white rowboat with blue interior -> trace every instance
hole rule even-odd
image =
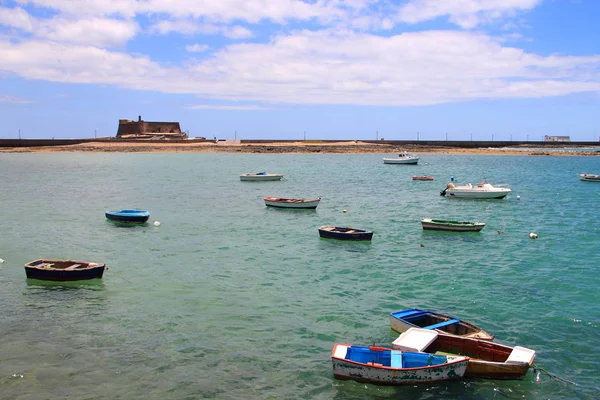
[[[469,359],[463,356],[449,355],[437,355],[413,352],[406,352],[378,347],[354,346],[347,344],[341,344],[335,343],[331,355],[334,377],[338,379],[385,385],[398,385],[424,383],[459,379],[463,377],[466,372]]]

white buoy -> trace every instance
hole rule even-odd
[[[343,213],[347,213],[347,210],[345,209],[344,208]]]
[[[5,262],[5,260],[0,258],[0,264]]]
[[[162,224],[158,221],[156,221],[152,224],[155,226],[159,226]]]
[[[529,237],[532,239],[536,239],[538,238],[538,234],[532,232],[532,233],[529,234]]]
[[[516,196],[516,199],[519,200],[520,200],[520,196]]]

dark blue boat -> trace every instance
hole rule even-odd
[[[105,214],[106,218],[113,221],[123,222],[140,223],[145,223],[149,219],[150,215],[149,211],[138,209],[125,209],[118,211],[106,211]]]
[[[372,231],[365,230],[347,227],[323,226],[318,228],[320,237],[325,238],[337,239],[342,240],[354,240],[356,241],[363,240],[367,241],[372,239],[373,233]]]
[[[51,281],[72,281],[96,279],[101,279],[106,268],[105,264],[99,263],[81,261],[63,260],[56,260],[38,259],[25,264],[26,275],[28,279],[35,279]]]

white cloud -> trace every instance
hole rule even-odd
[[[8,8],[0,7],[0,24],[8,27],[15,28],[22,30],[26,32],[32,32],[35,24],[34,20],[26,11],[21,8]]]
[[[544,56],[528,53],[518,48],[503,46],[502,42],[482,34],[452,31],[433,31],[408,33],[387,37],[344,31],[302,31],[274,37],[269,43],[242,43],[228,46],[184,67],[166,67],[148,58],[87,46],[49,42],[40,40],[25,42],[0,41],[0,49],[3,59],[0,69],[26,79],[38,79],[59,82],[104,84],[137,90],[151,90],[166,93],[185,93],[219,100],[298,104],[416,105],[433,104],[481,99],[557,96],[573,93],[600,90],[600,55],[576,57],[554,55]]]
[[[187,45],[186,47],[186,51],[191,52],[202,52],[206,51],[209,47],[208,45],[202,44],[195,44],[191,45]]]
[[[249,30],[241,26],[232,26],[234,27],[224,29],[223,34],[227,37],[233,39],[240,39],[249,38],[253,37],[253,33]]]
[[[417,23],[434,19],[439,17],[448,16],[451,22],[463,28],[470,29],[475,27],[483,23],[513,15],[517,11],[526,11],[532,9],[543,0],[428,0],[412,0],[400,8],[397,18],[400,21],[408,23]]]
[[[27,104],[34,103],[34,101],[26,98],[12,96],[4,95],[0,95],[0,103],[24,104]]]
[[[62,16],[57,16],[47,19],[35,18],[21,8],[0,8],[0,24],[25,32],[33,36],[53,41],[70,43],[91,44],[99,46],[116,46],[121,45],[134,37],[138,29],[137,22],[93,17],[81,19],[69,19]]]
[[[252,105],[215,105],[204,104],[200,105],[194,105],[185,107],[189,109],[201,110],[205,109],[216,110],[246,110],[250,111],[263,110],[269,110],[270,108],[260,106]]]
[[[216,22],[229,22],[235,20],[241,20],[251,23],[256,23],[264,19],[281,22],[291,19],[330,18],[343,14],[338,7],[330,5],[328,0],[321,0],[311,3],[300,0],[206,0],[202,1],[194,0],[86,0],[83,4],[79,1],[69,0],[15,0],[21,4],[47,8],[72,16],[118,16],[130,18],[137,14],[156,15],[163,15],[173,19],[197,18],[204,17]]]

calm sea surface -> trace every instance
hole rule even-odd
[[[600,173],[599,157],[423,155],[418,166],[383,165],[383,154],[315,155],[164,153],[145,154],[85,153],[5,154],[0,154],[0,257],[6,261],[0,267],[0,398],[5,399],[414,399],[590,399],[599,397],[600,355],[600,183],[580,182],[577,173]],[[398,336],[389,328],[388,313],[410,307],[430,308],[474,322],[495,335],[498,342],[536,349],[536,364],[523,381],[472,380],[421,386],[384,387],[332,379],[330,353],[334,342],[388,345]],[[39,258],[63,258],[104,262],[110,267],[101,281],[65,284],[26,280],[23,263]],[[452,175],[461,184],[487,179],[493,184],[509,184],[514,192],[503,200],[460,200],[438,196]],[[485,221],[487,225],[481,233],[423,232],[419,220],[424,217]],[[371,229],[375,232],[372,243],[348,243],[318,238],[317,226],[329,224]],[[104,210],[138,207],[151,211],[151,221],[144,226],[120,227],[105,220]],[[316,211],[266,209],[264,196],[323,198]],[[280,182],[240,182],[239,174],[260,171],[285,174]],[[435,175],[436,181],[411,181],[411,175]],[[530,231],[539,234],[537,241],[529,238]]]

